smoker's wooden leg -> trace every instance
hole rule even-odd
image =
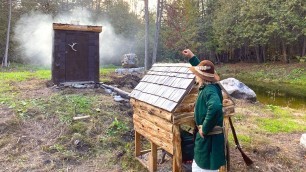
[[[221,167],[219,170],[221,172],[225,172],[229,171],[230,165],[230,161],[229,163],[230,158],[230,154],[228,142],[228,138],[229,124],[229,116],[227,115],[228,116],[224,116],[224,132],[225,140],[225,144],[226,150],[225,148],[226,157],[226,161],[227,159],[226,165]]]
[[[175,172],[181,172],[182,170],[182,155],[181,144],[180,129],[179,125],[173,125],[173,144],[174,148],[173,155],[173,160],[172,171]]]
[[[141,140],[141,135],[136,131],[135,132],[135,156],[137,157],[141,155],[141,141],[140,138]]]
[[[155,172],[157,169],[157,145],[155,144],[151,141],[150,140],[151,146],[151,151],[149,159],[149,171],[151,172]]]
[[[219,172],[226,172],[226,166],[222,166],[219,168]]]

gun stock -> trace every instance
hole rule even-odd
[[[241,148],[242,147],[237,147],[241,154],[244,160],[244,162],[245,162],[247,166],[249,166],[253,164],[253,161],[245,154]]]
[[[253,161],[245,154],[241,148],[241,147],[238,140],[234,127],[231,120],[231,117],[229,117],[229,121],[230,125],[233,135],[236,146],[240,152],[243,158],[245,163],[246,163],[247,166],[249,166],[253,164]]]

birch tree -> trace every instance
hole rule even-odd
[[[159,38],[159,34],[160,30],[161,22],[163,7],[163,0],[157,0],[157,5],[156,22],[156,27],[154,40],[153,55],[152,59],[152,63],[153,65],[156,61],[157,51]]]
[[[145,10],[145,61],[144,59],[145,65],[144,63],[145,70],[148,70],[149,67],[148,62],[148,56],[149,40],[149,17],[148,4],[148,0],[144,0],[145,8],[144,6]]]
[[[9,2],[9,9],[8,22],[7,35],[6,40],[6,44],[5,53],[2,64],[3,67],[8,67],[8,55],[9,43],[10,33],[11,17],[11,12],[12,4],[11,0]]]

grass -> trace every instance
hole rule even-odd
[[[95,158],[98,154],[114,150],[104,156],[109,160],[104,162],[106,167],[112,169],[115,164],[121,164],[123,169],[133,169],[137,171],[143,171],[143,167],[134,159],[133,143],[132,138],[126,137],[132,129],[132,118],[125,116],[126,110],[120,110],[119,106],[114,102],[112,97],[104,94],[95,90],[86,90],[66,89],[53,92],[49,95],[41,98],[40,95],[26,96],[27,92],[33,90],[45,87],[44,83],[51,79],[51,71],[48,69],[41,69],[30,66],[12,64],[10,68],[1,68],[0,82],[0,105],[6,106],[15,113],[17,118],[23,123],[39,122],[41,121],[58,119],[58,123],[54,124],[54,129],[61,128],[63,134],[56,138],[51,139],[56,141],[51,145],[47,144],[41,146],[44,151],[51,154],[55,159],[60,158],[64,164],[69,163],[72,158],[74,162],[86,159]],[[113,66],[108,66],[100,68],[100,75],[103,80],[112,80],[111,76],[117,67]],[[74,116],[82,116],[85,115],[91,115],[89,120],[72,121]],[[0,139],[0,146],[4,147],[15,138],[5,137],[8,139]],[[113,152],[122,152],[119,158]],[[20,91],[20,87],[25,87],[26,89]],[[80,142],[80,146],[76,146],[76,142]],[[13,126],[18,128],[21,124]],[[31,86],[34,83],[39,85]],[[17,156],[15,154],[7,156]]]
[[[304,126],[296,122],[298,121],[293,119],[287,118],[281,118],[277,119],[267,118],[263,118],[257,120],[259,126],[264,130],[269,133],[287,133],[298,132],[302,132],[306,130],[306,126],[305,125],[306,123],[304,123]]]
[[[292,111],[290,109],[286,109],[278,106],[270,105],[266,105],[267,109],[271,111],[273,113],[269,117],[259,118],[256,119],[256,121],[261,128],[262,129],[269,133],[284,133],[301,132],[306,131],[306,125],[305,114],[302,116],[296,116],[292,115]]]
[[[115,72],[115,69],[119,68],[118,66],[110,65],[108,66],[104,66],[100,67],[100,81],[103,82],[108,82],[112,80],[111,75],[111,74]]]
[[[91,162],[101,157],[105,158],[102,164],[104,170],[114,171],[114,166],[120,166],[120,170],[125,171],[144,171],[145,169],[134,158],[134,147],[132,117],[125,114],[129,109],[113,101],[112,97],[103,93],[103,90],[93,89],[94,90],[68,89],[53,91],[46,96],[41,96],[38,94],[34,96],[27,96],[27,91],[45,88],[44,83],[51,79],[51,75],[50,70],[16,65],[13,69],[1,69],[0,98],[0,106],[6,106],[15,113],[17,118],[8,123],[10,127],[20,127],[23,123],[32,122],[36,124],[48,121],[55,121],[49,129],[50,130],[58,129],[58,135],[54,135],[50,138],[41,138],[41,140],[48,140],[40,145],[43,154],[50,156],[56,163],[62,165],[54,165],[51,171],[62,171],[67,170],[65,164],[78,166],[74,162],[82,163],[86,160]],[[306,131],[306,116],[304,111],[293,111],[292,109],[271,105],[261,106],[248,104],[247,107],[241,108],[246,111],[238,111],[232,118],[235,126],[239,141],[243,147],[250,151],[255,147],[262,145],[270,145],[271,139],[266,135],[273,134],[287,134]],[[231,72],[241,76],[254,75],[255,81],[263,79],[266,82],[280,82],[279,76],[283,76],[289,79],[288,84],[294,83],[295,84],[300,83],[303,87],[305,76],[305,70],[293,69],[284,74],[284,69],[271,69],[276,75],[268,74],[266,70],[255,71],[255,68],[248,73],[241,73],[233,68],[226,68],[226,64],[222,70]],[[100,81],[108,81],[112,80],[112,74],[117,67],[113,66],[109,66],[100,68]],[[9,137],[0,137],[0,148],[6,147],[10,143],[14,143],[17,139],[15,135],[10,133]],[[73,116],[91,115],[88,120],[73,121]],[[27,157],[15,157],[18,155],[8,153],[8,157],[24,160],[23,169],[26,164]],[[19,86],[30,85],[27,90],[20,90]],[[234,145],[232,135],[229,134],[230,145]],[[24,128],[18,128],[16,130],[21,132]],[[268,64],[265,68],[272,68]],[[40,82],[37,86],[33,82]],[[16,131],[11,129],[7,131]],[[46,133],[50,132],[46,129]]]

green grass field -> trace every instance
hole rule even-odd
[[[98,170],[145,171],[144,167],[134,159],[134,148],[132,114],[132,109],[114,101],[112,97],[105,93],[103,89],[67,89],[54,90],[46,87],[46,83],[52,78],[50,69],[37,68],[30,66],[16,65],[12,68],[1,69],[0,81],[0,113],[11,114],[10,118],[5,123],[5,132],[0,133],[0,161],[7,166],[13,168],[17,171],[21,169],[51,171],[64,171],[70,166],[81,168],[84,164],[88,170],[100,169]],[[233,117],[234,124],[240,141],[244,148],[250,156],[266,170],[270,164],[281,164],[285,169],[289,169],[294,165],[304,164],[298,155],[284,159],[288,143],[277,145],[274,139],[281,141],[288,137],[297,137],[297,135],[306,131],[306,115],[303,110],[284,108],[279,106],[244,103],[238,101],[236,109],[236,113]],[[304,86],[305,70],[290,70],[290,78],[287,73],[288,84],[295,84],[299,83]],[[115,66],[100,68],[100,79],[106,81],[112,81],[114,74]],[[239,154],[233,151],[232,169],[246,171],[246,167],[242,166],[235,162],[241,161]],[[258,80],[270,78],[273,74],[252,70],[248,73]],[[279,147],[280,151],[270,156],[270,160],[262,159],[259,155],[271,148]],[[35,155],[46,155],[52,163],[42,164],[38,161],[33,162],[31,157]],[[74,121],[72,117],[90,115],[90,119]],[[24,138],[32,138],[32,141],[15,141]],[[230,145],[234,147],[233,137],[229,136]],[[44,131],[51,134],[41,135],[39,131]],[[243,70],[236,75],[246,75]],[[282,69],[275,69],[278,73],[283,73]],[[36,150],[32,150],[39,141],[39,145]],[[233,71],[224,66],[223,73],[227,70]],[[292,151],[299,151],[298,147],[294,147]],[[31,154],[25,154],[24,150],[32,152]]]

